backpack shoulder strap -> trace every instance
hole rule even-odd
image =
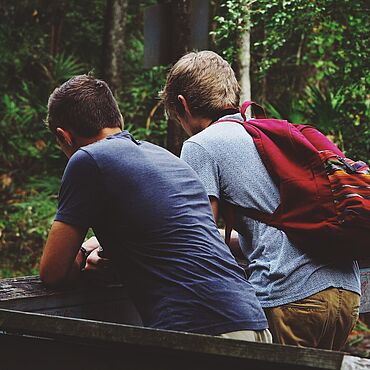
[[[251,107],[252,111],[252,113],[256,119],[263,119],[267,118],[266,115],[264,108],[252,101],[245,101],[242,105],[240,112],[242,116],[244,121],[246,121],[246,109],[247,111],[248,107]]]
[[[231,204],[223,200],[221,206],[221,211],[225,224],[225,241],[228,246],[230,243],[231,234],[235,220],[235,213],[237,208],[243,208]],[[258,119],[263,119],[267,117],[264,110],[261,106],[257,104],[252,101],[245,101],[242,105],[240,112],[242,116],[243,120],[238,120],[233,118],[217,120],[217,121],[213,123],[226,122],[235,122],[243,124],[247,121],[246,116],[246,110],[251,107],[253,116]],[[263,213],[256,210],[250,210],[251,212],[255,212],[258,216],[263,217],[264,215]]]

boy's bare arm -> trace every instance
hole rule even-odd
[[[232,253],[236,258],[243,259],[245,258],[241,250],[239,242],[238,233],[233,230],[231,234],[229,245],[229,247]],[[217,198],[210,195],[209,199],[211,204],[211,206],[216,223],[217,225],[219,214],[219,202]],[[219,229],[219,231],[224,239],[225,239],[225,232],[223,229]]]
[[[84,257],[80,249],[80,247],[85,237],[87,230],[82,228],[71,225],[58,221],[53,222],[43,253],[40,263],[40,277],[47,285],[58,285],[70,282],[78,278],[81,270],[81,265]]]

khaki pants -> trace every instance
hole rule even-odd
[[[343,289],[333,288],[329,288],[304,299],[284,305],[267,309],[265,311],[269,324],[269,328],[272,333],[273,339],[275,343],[294,345],[335,350],[340,350],[344,347],[345,343],[359,316],[360,295]]]
[[[224,338],[227,338],[256,342],[272,343],[272,336],[268,329],[264,329],[266,330],[255,331],[251,330],[247,330],[232,332],[222,334],[218,335]]]

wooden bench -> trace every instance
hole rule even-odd
[[[0,369],[72,370],[76,369],[109,370],[121,369],[126,370],[187,370],[239,370],[252,369],[259,370],[282,369],[286,370],[321,369],[370,369],[370,360],[359,358],[340,352],[241,341],[209,336],[143,328],[134,306],[128,297],[124,286],[111,284],[94,284],[88,281],[84,282],[72,289],[55,291],[48,289],[35,277],[0,280]]]

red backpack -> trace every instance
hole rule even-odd
[[[272,178],[279,188],[280,204],[273,214],[268,214],[255,209],[237,208],[246,216],[283,230],[294,244],[313,256],[328,259],[370,259],[370,169],[363,161],[355,162],[349,159],[328,139],[313,126],[292,124],[285,120],[267,119],[262,107],[248,100],[242,105],[241,112],[244,121],[232,119],[223,119],[216,122],[231,121],[241,123],[251,136],[262,160]],[[229,241],[233,220],[224,214],[226,225],[226,241]],[[256,118],[247,120],[245,114],[246,110],[250,105]],[[227,205],[226,209],[231,210],[236,206]]]

